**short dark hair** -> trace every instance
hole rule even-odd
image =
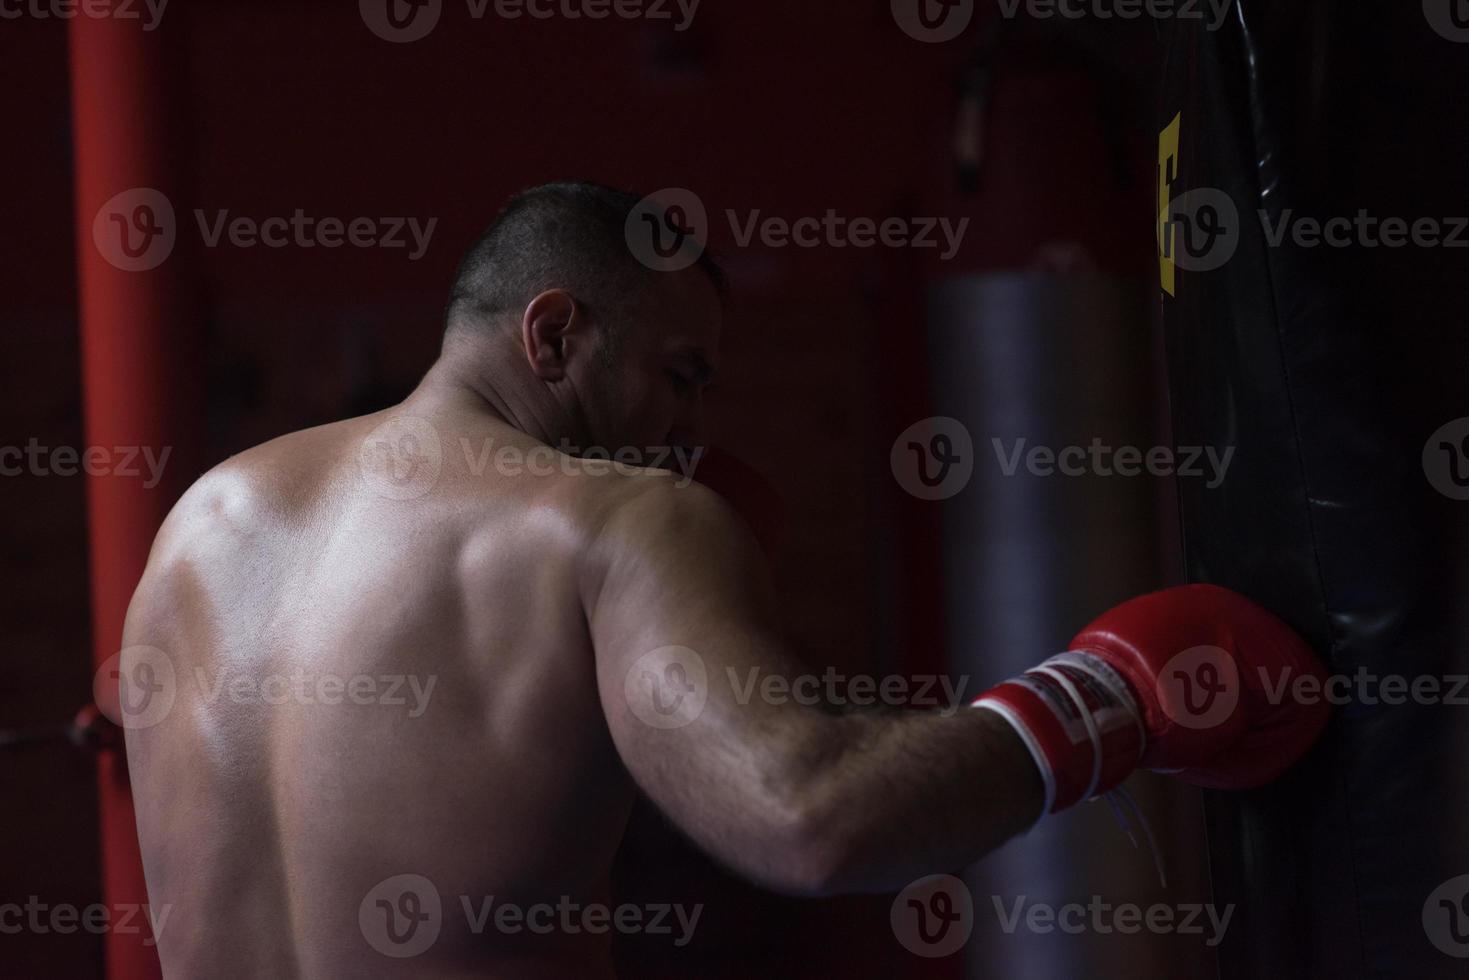
[[[627,245],[625,233],[626,220],[643,199],[632,193],[589,182],[552,182],[517,193],[469,250],[458,267],[445,317],[447,329],[464,320],[487,323],[498,315],[519,311],[536,295],[550,288],[566,288],[595,316],[615,324],[637,301],[657,273],[638,261]],[[725,288],[722,271],[706,251],[698,263],[722,294]]]

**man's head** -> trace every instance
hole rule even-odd
[[[578,448],[620,449],[696,443],[700,438],[702,394],[713,372],[721,322],[722,276],[709,257],[680,272],[657,272],[641,264],[624,237],[627,219],[641,200],[636,195],[581,182],[547,184],[516,195],[466,255],[458,270],[446,316],[446,354],[461,340],[479,341],[463,349],[498,352],[481,370],[492,382],[527,391],[519,382],[529,379],[531,396],[555,403],[531,408],[547,431],[536,434],[556,442],[566,440]]]

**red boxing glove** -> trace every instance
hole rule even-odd
[[[1055,812],[1112,789],[1138,766],[1173,773],[1195,785],[1223,789],[1251,788],[1274,780],[1304,754],[1323,730],[1330,709],[1323,697],[1307,703],[1289,699],[1299,677],[1312,677],[1317,692],[1327,676],[1317,656],[1292,629],[1248,599],[1215,585],[1190,585],[1148,594],[1118,606],[1078,633],[1067,652],[983,694],[973,705],[998,713],[1012,725],[1035,759],[1046,787],[1046,812]]]

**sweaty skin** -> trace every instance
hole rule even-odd
[[[718,298],[695,270],[667,277],[609,366],[594,355],[596,328],[567,293],[552,290],[529,303],[516,330],[457,334],[415,393],[392,410],[292,434],[230,458],[189,489],[161,528],[127,618],[121,676],[138,679],[139,645],[162,651],[173,671],[173,705],[161,719],[126,734],[150,904],[169,910],[158,944],[166,977],[612,977],[610,933],[563,929],[560,913],[540,919],[541,930],[500,927],[496,908],[615,906],[607,875],[639,786],[694,841],[735,871],[775,889],[806,895],[900,888],[915,877],[965,866],[1037,819],[1043,794],[1034,765],[1009,727],[988,712],[835,712],[738,696],[726,673],[801,674],[779,639],[768,573],[748,531],[715,493],[655,470],[585,466],[547,446],[654,446],[696,430],[703,382],[717,342]],[[437,938],[411,957],[389,955],[430,898],[381,884],[402,874],[426,878],[440,903]],[[674,728],[655,722],[688,693],[689,675],[654,653],[672,646],[695,652],[708,677],[702,709]],[[505,447],[542,460],[536,472],[495,461]]]

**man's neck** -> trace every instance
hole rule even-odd
[[[566,441],[566,426],[560,422],[562,413],[539,380],[530,376],[523,380],[491,376],[482,366],[493,362],[490,356],[469,356],[462,350],[455,352],[447,351],[436,361],[404,403],[404,407],[435,405],[485,416],[502,422],[548,445],[554,446]]]

